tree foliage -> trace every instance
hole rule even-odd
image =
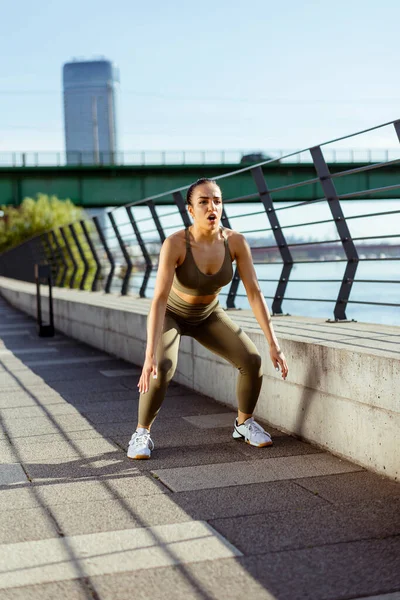
[[[55,196],[50,196],[40,193],[35,199],[28,197],[24,199],[20,206],[1,206],[2,216],[0,219],[0,252],[7,250],[34,236],[49,230],[68,224],[84,217],[83,209],[74,205],[69,199],[65,200],[61,200]]]

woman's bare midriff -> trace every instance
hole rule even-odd
[[[176,295],[180,297],[181,299],[190,304],[208,304],[212,302],[216,297],[216,295],[200,296],[194,296],[186,294],[178,290],[173,286],[172,285],[172,289]]]

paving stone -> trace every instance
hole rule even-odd
[[[59,535],[54,522],[41,506],[40,508],[22,509],[18,511],[0,511],[0,549],[2,544],[10,544],[32,540],[40,540],[46,538],[56,537]]]
[[[0,589],[11,587],[71,579],[76,579],[78,571],[84,576],[92,576],[120,572],[155,568],[169,565],[211,560],[235,556],[241,556],[239,552],[226,541],[205,522],[192,521],[181,523],[145,528],[71,536],[60,539],[51,539],[19,544],[11,544],[6,548],[0,546]]]
[[[361,472],[348,473],[303,479],[296,480],[296,482],[303,487],[334,503],[355,503],[362,502],[366,499],[370,500],[389,497],[400,497],[400,484],[389,479],[367,471],[359,471]]]
[[[142,471],[155,471],[165,469],[171,469],[177,467],[188,467],[198,465],[210,465],[216,463],[225,463],[228,461],[243,461],[244,459],[237,444],[232,439],[226,443],[212,443],[203,445],[189,446],[180,445],[179,440],[176,440],[176,447],[155,448],[152,453],[151,460],[137,461],[138,469]]]
[[[126,497],[140,498],[158,494],[163,494],[167,492],[166,488],[154,479],[140,474],[133,466],[129,471],[123,474],[104,477],[102,479],[82,480],[77,480],[63,483],[50,480],[35,482],[34,488],[40,499],[45,505],[50,507],[56,504],[76,503],[81,502],[109,500],[113,500]]]
[[[38,401],[27,392],[14,390],[4,394],[0,388],[0,409],[7,409],[29,407],[38,407]],[[40,403],[41,406],[56,404],[64,404],[65,402],[61,396],[54,391],[53,394],[48,397],[41,398]]]
[[[140,375],[141,371],[140,369],[136,367],[136,368],[121,369],[117,369],[99,370],[100,374],[106,377],[133,377],[137,382],[138,378],[137,375]]]
[[[88,363],[94,363],[111,362],[116,359],[107,355],[102,356],[85,357],[69,358],[62,358],[43,360],[33,360],[25,361],[25,363],[29,368],[36,367],[46,367],[50,365],[56,366],[61,365],[79,365],[84,369]]]
[[[216,488],[234,485],[243,485],[265,481],[274,481],[298,478],[300,474],[304,477],[309,477],[334,473],[358,471],[362,468],[327,454],[306,455],[265,459],[254,461],[221,464],[217,465],[207,465],[169,469],[154,470],[155,474],[173,491],[179,491]]]
[[[82,501],[78,503],[67,503],[52,505],[51,510],[66,535],[76,535],[104,531],[115,531],[121,529],[129,529],[135,527],[145,527],[190,521],[193,517],[175,502],[174,494],[157,494],[152,496],[138,497],[125,496],[116,500],[93,500],[89,502]]]
[[[37,435],[52,433],[65,433],[73,431],[81,431],[87,429],[93,429],[93,425],[86,419],[79,415],[59,415],[57,418],[52,420],[48,417],[37,417],[18,420],[10,420],[7,424],[7,431],[10,438],[31,436],[33,432]]]
[[[120,476],[133,473],[139,471],[138,467],[130,465],[130,462],[125,453],[119,450],[98,455],[82,457],[68,457],[63,459],[59,459],[50,457],[47,461],[39,462],[25,462],[24,466],[31,480],[36,482],[43,481],[70,481],[71,479],[94,478],[103,478],[106,476]]]
[[[183,417],[185,420],[195,427],[202,429],[206,429],[224,427],[230,427],[232,430],[237,413],[233,411],[218,414],[195,416]]]
[[[86,458],[95,457],[102,458],[114,455],[117,449],[113,443],[100,437],[96,439],[84,439],[66,440],[65,438],[58,442],[40,443],[37,444],[19,438],[15,440],[15,447],[21,460],[31,463],[42,463],[67,458]]]
[[[273,513],[278,511],[297,510],[328,504],[325,501],[309,492],[300,488],[290,481],[279,482],[257,483],[244,486],[236,486],[206,490],[199,490],[173,493],[174,502],[181,507],[195,519],[208,520],[220,517],[232,517],[255,514]]]
[[[0,600],[53,600],[57,599],[84,600],[92,600],[93,596],[86,582],[82,580],[72,580],[70,581],[52,582],[44,584],[32,585],[20,587],[5,589],[0,590]]]
[[[0,464],[9,463],[14,463],[19,462],[18,456],[15,452],[15,450],[7,439],[3,439],[5,440],[0,440]]]
[[[0,502],[1,510],[4,511],[10,510],[10,511],[28,508],[37,508],[40,504],[32,485],[30,484],[25,475],[26,486],[16,485],[14,489],[10,488],[0,488]]]
[[[400,536],[380,540],[371,540],[330,545],[293,551],[272,553],[239,559],[244,568],[279,600],[346,600],[350,598],[377,595],[400,590]]]
[[[279,435],[275,435],[275,430],[268,428],[273,440],[273,446],[262,449],[254,447],[240,441],[235,441],[240,447],[240,452],[250,460],[264,460],[266,453],[268,458],[272,458],[310,454],[320,454],[324,453],[321,449],[301,441],[291,436],[279,432]]]
[[[0,486],[7,486],[27,482],[28,479],[21,465],[17,463],[11,464],[0,464]]]
[[[58,354],[59,352],[57,348],[47,347],[48,348],[38,347],[26,347],[24,348],[16,348],[12,350],[9,349],[5,350],[0,350],[0,357],[14,355],[18,357],[21,356],[31,355],[33,357],[38,354]],[[1,330],[0,333],[1,336]]]
[[[94,394],[110,392],[126,392],[126,388],[118,380],[112,379],[106,379],[98,377],[87,381],[83,380],[79,381],[79,386],[77,386],[76,381],[64,381],[53,384],[52,388],[67,400],[83,396],[90,394]]]
[[[254,578],[248,572],[241,564],[242,559],[234,558],[216,560],[155,569],[115,575],[96,576],[90,579],[102,600],[127,600],[134,589],[135,600],[148,600],[152,598],[157,599],[161,597],[165,600],[240,600],[247,598],[257,600],[278,600]]]
[[[349,600],[400,600],[400,591],[396,592],[387,594],[380,594],[377,596],[371,596],[360,598],[354,598]]]
[[[57,403],[53,405],[46,405],[46,406],[35,404],[27,407],[9,408],[4,408],[0,409],[0,414],[6,423],[12,419],[28,419],[36,417],[45,417],[49,415],[55,416],[68,414],[77,415],[77,410],[71,404],[65,403]]]
[[[310,508],[302,507],[295,510],[280,511],[269,515],[257,515],[211,520],[211,524],[226,537],[246,555],[311,547],[316,546],[371,538],[376,536],[395,535],[400,532],[399,503],[394,506],[386,507],[369,505],[365,511],[360,510],[344,511],[337,507],[333,507],[327,504]]]

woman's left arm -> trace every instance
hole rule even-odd
[[[284,355],[280,348],[273,328],[270,314],[259,284],[253,263],[250,247],[242,234],[236,232],[231,237],[234,254],[240,277],[244,285],[249,302],[253,312],[269,344],[270,350],[270,356],[275,368],[280,368],[283,379],[286,379],[288,372],[288,366]]]

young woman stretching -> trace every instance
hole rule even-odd
[[[200,179],[188,188],[187,197],[188,211],[193,220],[193,226],[170,235],[165,241],[161,250],[153,300],[148,318],[148,333],[145,360],[138,386],[140,394],[138,426],[130,441],[127,456],[132,459],[149,459],[154,446],[150,436],[150,428],[163,402],[167,387],[176,369],[180,339],[182,335],[191,336],[204,346],[227,360],[239,370],[237,385],[238,416],[234,424],[233,437],[257,447],[272,446],[271,437],[252,417],[262,384],[261,357],[252,341],[228,316],[220,306],[218,300],[220,289],[231,281],[233,276],[232,261],[235,260],[252,309],[269,343],[271,360],[277,370],[281,369],[282,377],[286,379],[288,367],[273,330],[270,315],[258,283],[249,247],[242,234],[220,226],[222,211],[222,199],[220,187],[213,180]]]

